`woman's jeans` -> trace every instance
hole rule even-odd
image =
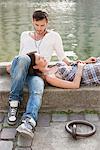
[[[38,112],[40,108],[42,101],[42,97],[44,89],[44,83],[43,79],[37,76],[32,76],[28,75],[28,69],[31,62],[30,58],[28,57],[30,56],[25,55],[23,56],[18,56],[14,58],[11,69],[11,78],[12,82],[10,83],[12,83],[11,88],[9,99],[9,101],[16,100],[20,102],[21,102],[23,93],[23,88],[25,84],[26,83],[27,83],[29,91],[29,98],[27,103],[26,110],[23,116],[25,117],[23,118],[27,117],[31,117],[36,121],[38,116]]]

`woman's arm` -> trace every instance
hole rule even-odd
[[[94,63],[95,63],[97,59],[95,58],[97,57],[91,57],[83,61],[79,60],[76,62],[82,62],[87,64]]]
[[[68,89],[66,88],[72,89],[79,88],[80,87],[80,83],[82,75],[82,72],[84,65],[83,63],[78,63],[78,69],[75,76],[74,80],[72,82],[70,81],[63,80],[56,77],[55,75],[51,76],[46,76],[46,81],[52,85],[60,88],[63,88]]]
[[[87,59],[86,58],[85,63],[89,64],[90,63],[95,63],[97,59],[95,58],[97,57],[91,57]]]

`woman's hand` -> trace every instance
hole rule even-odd
[[[96,61],[96,57],[92,57],[88,58],[86,61],[85,59],[85,63],[89,63],[87,64],[91,63],[95,63]]]
[[[87,64],[83,62],[79,62],[78,65],[78,71],[80,76],[82,76],[82,73],[84,66]]]
[[[87,63],[81,62],[78,63],[78,68],[76,73],[75,76],[74,80],[73,81],[73,87],[75,88],[79,88],[80,86],[80,84],[82,76],[83,69],[86,64]]]
[[[78,66],[83,67],[86,65],[86,62],[78,62]]]
[[[83,61],[79,60],[78,59],[77,63],[81,62],[82,63],[90,64],[91,63],[95,63],[97,59],[95,58],[97,57],[91,57]]]
[[[83,69],[86,64],[85,62],[78,62],[78,68],[82,68]]]

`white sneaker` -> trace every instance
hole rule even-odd
[[[17,121],[18,105],[20,103],[16,100],[13,100],[9,102],[9,108],[8,117],[7,121],[9,125],[15,125]]]
[[[23,134],[26,136],[30,136],[32,139],[34,136],[35,127],[32,126],[29,121],[31,119],[27,118],[27,119],[23,121],[25,122],[18,126],[18,128],[16,129],[20,134],[24,135]]]
[[[7,123],[10,125],[15,125],[17,121],[17,116],[18,108],[16,107],[17,108],[13,107],[10,107],[9,105],[9,109]]]

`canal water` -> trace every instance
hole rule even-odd
[[[33,11],[40,9],[42,9],[48,12],[49,16],[49,24],[48,28],[50,29],[54,29],[55,31],[59,32],[62,38],[65,52],[66,51],[74,51],[80,59],[84,59],[91,56],[100,56],[100,0],[16,0],[0,0],[0,62],[3,61],[10,61],[12,60],[14,56],[18,54],[19,48],[20,36],[21,32],[29,30],[33,30],[32,23],[31,25],[32,19],[32,15]]]

